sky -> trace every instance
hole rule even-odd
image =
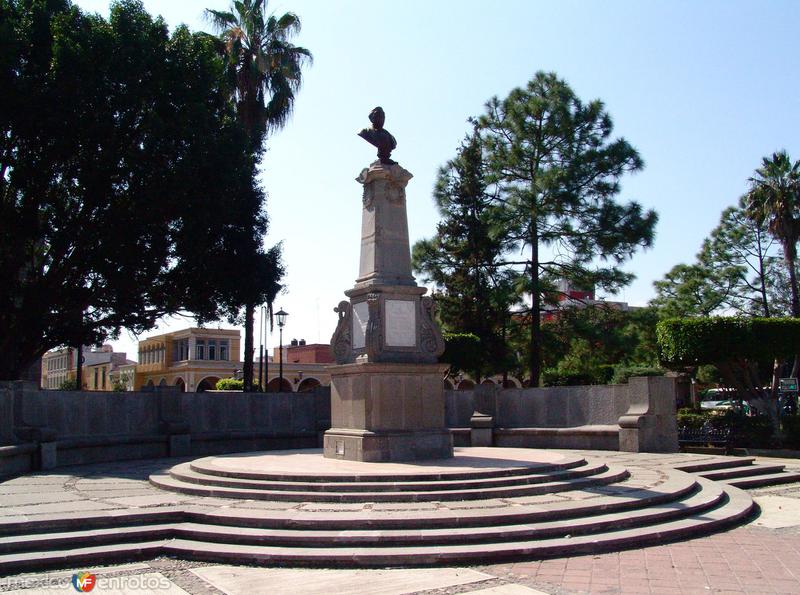
[[[619,201],[636,201],[659,214],[655,243],[649,250],[637,252],[624,267],[638,278],[622,292],[605,298],[643,306],[654,296],[653,283],[678,263],[691,261],[727,206],[735,204],[764,156],[785,148],[793,159],[800,159],[800,81],[795,64],[800,48],[800,2],[793,0],[546,1],[406,0],[400,2],[356,0],[271,0],[270,12],[296,12],[303,28],[294,42],[314,53],[288,126],[268,139],[261,174],[271,223],[266,245],[282,244],[287,286],[274,305],[289,312],[283,340],[304,339],[310,343],[328,343],[337,319],[333,309],[358,276],[362,187],[354,179],[375,158],[374,149],[355,134],[368,125],[367,113],[378,104],[386,110],[386,127],[399,141],[392,157],[414,175],[407,188],[410,242],[433,236],[439,218],[431,196],[437,169],[452,158],[469,128],[468,117],[481,115],[486,100],[525,85],[538,70],[557,72],[584,102],[601,98],[614,122],[614,136],[624,136],[646,161],[644,171],[623,178]],[[212,31],[202,15],[205,8],[228,9],[228,0],[143,0],[148,12],[162,15],[171,28],[183,22],[193,30]],[[76,0],[83,9],[108,15],[108,0]],[[192,320],[180,319],[166,322],[144,336],[186,327]],[[124,332],[114,349],[136,355],[135,339]],[[278,343],[277,327],[266,341],[270,349]]]

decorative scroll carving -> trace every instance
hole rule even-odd
[[[420,349],[425,353],[437,358],[443,354],[445,348],[444,341],[439,328],[434,319],[434,304],[433,299],[429,296],[421,297],[420,342]]]
[[[383,332],[383,323],[380,305],[380,296],[376,293],[370,293],[367,297],[367,302],[369,314],[369,318],[366,331],[365,350],[369,361],[379,361],[379,357],[383,350],[384,341]]]
[[[344,364],[353,362],[354,360],[352,345],[352,307],[349,301],[342,300],[334,310],[338,315],[338,321],[336,329],[331,339],[331,350],[334,358],[337,364]]]

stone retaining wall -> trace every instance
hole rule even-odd
[[[629,384],[615,385],[535,388],[523,389],[501,389],[496,385],[481,385],[470,391],[446,391],[446,424],[454,430],[455,444],[489,445],[515,447],[537,447],[595,449],[640,452],[674,452],[678,449],[676,419],[676,379],[667,377],[630,378]]]
[[[322,387],[312,393],[181,393],[172,391],[128,392],[44,391],[24,382],[0,383],[0,477],[37,469],[48,469],[58,466],[118,460],[213,454],[252,450],[318,447],[322,432],[329,427],[330,413],[329,390]]]
[[[330,427],[330,387],[319,387],[312,393],[180,393],[172,391],[136,392],[43,391],[26,382],[0,382],[0,477],[65,465],[118,460],[214,454],[241,451],[320,447],[321,434]],[[526,389],[501,389],[496,386],[480,386],[470,391],[445,391],[447,427],[451,427],[455,445],[598,449],[640,452],[672,452],[677,450],[677,432],[675,420],[675,379],[662,377],[631,379],[628,385],[565,387]]]

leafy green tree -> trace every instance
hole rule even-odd
[[[193,34],[181,26],[170,36],[163,19],[153,19],[136,0],[113,3],[109,20],[84,13],[66,0],[0,0],[0,230],[0,347],[5,355],[0,362],[0,378],[13,379],[46,350],[61,345],[97,344],[123,327],[139,333],[152,327],[161,316],[189,310],[202,321],[216,319],[224,308],[221,297],[229,294],[246,271],[235,250],[241,230],[251,230],[263,203],[263,192],[254,185],[256,161],[240,148],[247,141],[232,105],[224,65],[208,36]],[[209,264],[224,262],[223,274]]]
[[[231,79],[238,115],[248,134],[248,150],[256,157],[260,156],[266,135],[283,127],[292,113],[295,97],[301,85],[303,64],[312,60],[312,54],[306,49],[292,44],[290,39],[300,31],[301,22],[294,13],[286,13],[279,17],[268,13],[268,0],[235,0],[228,11],[206,10],[206,15],[219,34]],[[245,339],[243,371],[245,391],[252,391],[254,342],[254,312],[257,304],[266,302],[272,318],[272,305],[279,288],[272,273],[280,259],[280,248],[276,246],[265,254],[259,237],[242,244],[243,253],[247,255],[258,273],[240,287],[238,306],[244,306]],[[267,286],[258,282],[262,276]]]
[[[800,318],[800,297],[796,272],[797,243],[800,238],[800,160],[792,162],[784,150],[762,159],[762,166],[755,171],[754,176],[750,178],[750,189],[747,195],[748,203],[748,215],[759,224],[766,223],[770,233],[781,243],[791,292],[791,316]]]
[[[480,358],[471,361],[472,367],[467,370],[479,381],[482,376],[508,370],[511,365],[506,331],[511,324],[511,308],[518,300],[514,287],[514,275],[498,267],[504,248],[503,239],[496,234],[492,212],[495,208],[495,197],[487,192],[486,171],[481,136],[475,131],[462,144],[456,157],[440,169],[434,190],[434,199],[442,217],[434,237],[417,242],[413,248],[413,267],[428,282],[434,283],[441,291],[437,296],[437,312],[445,331],[476,335],[480,341]]]
[[[678,264],[665,274],[664,279],[654,282],[656,297],[649,303],[661,311],[664,317],[707,316],[722,309],[730,298],[733,282],[730,278],[698,262],[691,264]]]
[[[613,291],[629,283],[633,276],[618,268],[637,248],[651,246],[657,215],[652,211],[645,212],[638,203],[619,204],[615,201],[623,174],[640,170],[644,165],[637,151],[625,140],[612,138],[613,124],[601,101],[582,102],[565,82],[552,73],[538,72],[525,88],[516,88],[503,100],[494,97],[486,105],[486,113],[478,119],[492,182],[497,194],[496,228],[504,230],[504,242],[518,254],[530,250],[527,258],[507,258],[503,264],[518,268],[527,280],[524,292],[531,297],[529,368],[532,386],[539,385],[542,345],[540,313],[544,294],[552,290],[552,279],[568,279],[576,286],[596,286]]]
[[[693,264],[679,264],[672,268],[663,279],[654,283],[657,295],[652,301],[652,305],[658,307],[664,317],[706,316],[717,313],[732,312],[744,315],[769,317],[772,313],[771,296],[774,292],[774,278],[778,263],[774,253],[774,239],[764,223],[755,221],[746,215],[747,202],[743,197],[738,205],[724,209],[718,225],[704,242]]]
[[[777,263],[774,254],[774,240],[765,224],[747,217],[747,200],[743,197],[738,204],[723,211],[719,224],[704,243],[699,259],[707,268],[730,280],[731,284],[726,305],[735,312],[757,316],[770,317],[770,286]]]
[[[582,377],[582,383],[600,383],[607,382],[613,369],[621,365],[629,366],[652,367],[658,363],[658,349],[655,334],[657,315],[653,309],[647,308],[624,311],[605,304],[599,304],[594,306],[565,308],[553,318],[543,322],[544,350],[543,365],[548,371],[545,375],[546,379],[576,377]]]

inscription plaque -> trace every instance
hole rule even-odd
[[[365,340],[366,330],[369,318],[368,304],[365,302],[360,302],[353,305],[353,310],[352,322],[353,326],[352,339],[352,345],[354,349],[361,349],[365,347]]]
[[[416,302],[408,300],[385,300],[386,323],[386,342],[387,346],[398,347],[416,347]]]

